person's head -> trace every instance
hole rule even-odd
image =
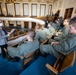
[[[36,33],[32,30],[29,30],[27,33],[26,37],[28,38],[26,39],[32,39],[33,41],[35,34]]]
[[[4,23],[0,22],[0,29],[2,29],[3,24]]]
[[[47,22],[51,24],[52,24],[53,20],[51,19]]]
[[[50,28],[51,24],[49,22],[47,26],[49,27],[47,28]]]
[[[39,25],[36,25],[34,30],[36,31],[34,32],[38,32],[39,28]]]
[[[73,17],[72,19],[71,17],[70,24],[76,21],[76,17]]]
[[[70,33],[75,34],[76,34],[76,20],[74,23],[73,21],[69,29]]]
[[[35,29],[39,29],[39,25],[37,25],[36,24]]]
[[[59,19],[56,19],[55,22],[57,25],[59,23]]]
[[[69,25],[70,19],[65,19],[63,23],[64,27],[65,26]]]
[[[40,29],[44,30],[44,25],[40,25]]]

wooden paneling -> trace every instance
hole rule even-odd
[[[32,22],[32,28],[35,28],[36,24],[35,22]]]
[[[24,28],[28,28],[29,24],[28,26],[28,22],[24,22]]]

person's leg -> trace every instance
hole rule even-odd
[[[4,49],[5,47],[7,51],[7,43],[6,45],[2,45],[1,47],[2,57],[5,58],[6,58],[6,53]]]
[[[17,56],[19,56],[18,49],[14,47],[7,47],[8,54],[13,58]]]
[[[9,55],[8,60],[15,62],[19,61],[20,58],[19,57],[18,49],[14,47],[7,47],[7,50]]]
[[[57,41],[53,39],[49,39],[48,43],[51,44],[52,42],[56,42]]]
[[[50,44],[48,45],[41,45],[40,47],[40,51],[42,54],[49,53],[56,57],[60,56],[59,55],[59,54]]]

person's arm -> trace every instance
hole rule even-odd
[[[53,45],[55,45],[59,43],[60,42],[52,42],[51,45],[55,44]]]
[[[0,36],[0,39],[8,38],[10,36],[7,35],[3,35],[5,36]]]
[[[39,40],[39,33],[37,32],[35,36],[35,39]]]
[[[69,31],[69,26],[67,26],[67,27],[63,29],[61,34],[59,36],[62,38],[64,38],[68,35]]]
[[[51,35],[50,32],[47,28],[45,32],[47,38],[51,38],[52,37],[52,33]]]
[[[65,38],[69,33],[69,28],[67,28],[62,32],[61,37]]]
[[[75,46],[76,46],[76,38],[69,38],[65,40],[60,43],[56,44],[57,45],[52,45],[55,50],[57,50],[57,51],[62,53],[62,52],[66,53],[67,52]]]

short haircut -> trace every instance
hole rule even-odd
[[[64,19],[68,21],[66,22],[70,22],[70,19]]]
[[[71,24],[75,22],[76,22],[76,17],[72,17],[74,18],[71,18],[70,23]]]
[[[33,30],[29,30],[27,33],[27,35],[28,35],[33,39],[34,39],[35,33]]]
[[[70,24],[76,29],[76,21],[74,21]]]

